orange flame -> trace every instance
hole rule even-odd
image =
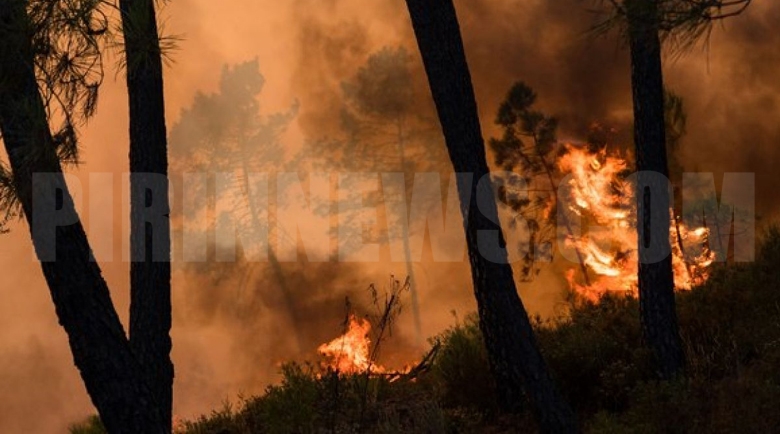
[[[595,301],[610,290],[636,295],[638,283],[638,271],[636,219],[634,193],[631,184],[621,179],[620,175],[627,167],[626,160],[617,155],[607,155],[605,150],[595,154],[567,145],[567,153],[558,161],[559,169],[565,174],[570,174],[567,185],[569,197],[561,199],[569,204],[569,210],[579,216],[588,218],[600,228],[573,238],[567,238],[566,246],[578,249],[585,265],[590,273],[590,284],[577,283],[575,268],[568,270],[566,276],[572,290],[587,299]],[[675,288],[679,290],[686,290],[705,281],[708,276],[708,268],[713,261],[714,255],[707,247],[708,230],[703,227],[690,229],[681,223],[677,224],[673,221],[669,223]],[[677,230],[678,225],[680,233],[678,240]]]
[[[370,357],[371,342],[368,336],[372,326],[368,320],[356,318],[354,315],[350,315],[346,332],[341,336],[319,347],[318,352],[328,360],[328,367],[339,372],[349,374],[370,372],[375,373],[384,372],[384,368],[373,362]]]

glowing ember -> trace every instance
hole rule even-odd
[[[346,332],[341,336],[319,347],[317,351],[328,360],[328,366],[332,369],[342,373],[364,373],[368,371],[375,373],[384,372],[384,368],[371,361],[371,342],[368,336],[372,326],[368,320],[356,318],[354,315],[350,315]]]
[[[626,160],[615,155],[607,155],[605,151],[595,154],[567,145],[567,153],[562,156],[558,163],[560,171],[570,175],[567,179],[569,197],[562,198],[564,203],[569,203],[569,210],[586,219],[599,228],[566,240],[566,245],[578,249],[591,276],[589,285],[577,283],[575,268],[568,270],[566,276],[572,290],[584,297],[594,301],[609,291],[618,291],[635,294],[637,290],[638,263],[635,200],[631,184],[623,180],[620,175],[627,167]],[[707,247],[708,230],[703,227],[692,229],[672,220],[670,229],[675,287],[679,290],[685,290],[705,281],[708,276],[708,267],[712,263],[714,255]]]

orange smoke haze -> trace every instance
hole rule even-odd
[[[195,0],[168,3],[161,13],[165,33],[183,36],[165,72],[168,129],[192,103],[196,92],[216,92],[222,67],[257,58],[266,82],[260,101],[264,114],[287,110],[293,100],[300,100],[300,112],[281,139],[288,157],[303,148],[307,141],[337,133],[342,81],[352,76],[369,55],[385,46],[403,46],[412,54],[417,96],[423,111],[432,109],[403,0],[294,0],[286,2],[239,0],[228,2]],[[250,271],[248,285],[230,263],[196,270],[177,266],[173,279],[174,302],[173,357],[176,368],[174,413],[186,419],[209,411],[241,393],[259,393],[275,378],[279,363],[292,358],[316,357],[316,348],[339,334],[346,294],[358,306],[370,298],[364,290],[371,282],[383,282],[389,274],[405,275],[404,263],[321,264],[300,262],[283,264],[296,298],[296,324],[292,325],[283,300],[266,266]],[[585,34],[594,17],[587,11],[592,2],[580,0],[476,1],[456,0],[486,138],[498,133],[492,122],[499,102],[513,82],[522,78],[538,92],[542,110],[561,117],[561,136],[582,137],[592,121],[600,120],[616,126],[623,141],[629,142],[631,109],[627,52],[614,35],[596,38]],[[679,157],[687,169],[714,172],[717,181],[723,172],[756,172],[757,212],[765,217],[776,212],[773,163],[780,160],[780,82],[776,79],[780,66],[780,35],[773,29],[780,20],[780,3],[756,1],[746,14],[717,26],[706,50],[696,49],[666,63],[666,85],[684,98],[688,113],[688,135],[683,138]],[[27,226],[14,223],[0,255],[0,403],[0,432],[62,433],[67,425],[94,412],[72,361],[65,332],[59,326],[41,271],[33,256]],[[94,209],[93,219],[82,213],[91,240],[113,253],[114,261],[100,263],[121,319],[127,321],[129,265],[121,260],[128,234],[122,230],[121,173],[127,169],[128,137],[127,105],[123,74],[109,71],[101,94],[97,116],[82,130],[82,166],[71,171],[84,182],[82,210]],[[453,310],[460,316],[475,308],[467,263],[433,264],[429,245],[416,265],[424,334],[433,335],[451,323]],[[532,284],[519,285],[522,298],[532,313],[554,314],[567,283],[559,267],[546,267]],[[380,361],[384,366],[401,366],[419,356],[423,349],[414,346],[408,308]],[[88,175],[102,172],[114,174],[114,185],[88,185]],[[291,338],[290,326],[300,331]]]

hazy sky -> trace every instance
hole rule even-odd
[[[282,141],[291,152],[300,148],[306,139],[320,137],[336,129],[341,85],[371,54],[382,47],[402,45],[412,54],[417,72],[421,70],[403,0],[236,0],[229,2],[194,0],[187,2],[172,1],[160,14],[165,33],[183,37],[165,72],[167,121],[170,128],[198,92],[216,92],[222,66],[258,58],[266,82],[261,101],[263,113],[286,110],[296,98],[302,110]],[[628,59],[624,45],[613,36],[595,38],[586,32],[595,17],[586,10],[593,2],[581,0],[496,0],[488,2],[456,1],[486,138],[497,132],[492,124],[496,107],[513,81],[522,79],[538,91],[540,106],[561,118],[564,136],[577,138],[592,121],[604,121],[625,129],[631,115]],[[683,97],[688,111],[688,134],[683,141],[680,156],[686,169],[716,172],[755,172],[757,181],[757,210],[766,216],[776,211],[774,162],[780,161],[780,84],[776,77],[780,66],[780,35],[773,29],[780,20],[780,3],[756,0],[747,13],[715,27],[709,45],[666,60],[666,85]],[[69,422],[77,421],[93,411],[73,364],[65,333],[60,328],[37,262],[33,259],[26,225],[13,225],[0,254],[0,360],[0,432],[62,432]],[[202,297],[191,290],[194,284],[180,274],[174,275],[175,325],[173,333],[176,370],[175,413],[187,417],[206,412],[242,391],[260,392],[289,350],[274,351],[288,324],[274,312],[274,301],[267,301],[246,324],[230,320],[225,313],[202,313],[203,306],[222,298]],[[86,182],[90,173],[114,172],[114,191],[119,198],[122,172],[127,168],[127,110],[123,75],[110,70],[101,93],[98,114],[82,132],[82,165],[75,172]],[[433,334],[452,322],[451,310],[461,315],[474,308],[466,263],[426,268],[420,273],[425,332]],[[343,293],[358,291],[392,271],[403,273],[403,266],[342,267],[343,276],[324,278],[311,283],[310,316],[327,307],[326,315],[337,327]],[[92,194],[85,182],[84,207],[94,206],[98,220],[88,232],[93,242],[113,247],[115,258],[120,258],[125,235],[118,230],[123,213],[117,198],[111,206],[105,195]],[[552,312],[561,289],[559,277],[547,272],[535,286],[520,289],[531,311]],[[127,319],[128,265],[118,260],[101,264],[121,317]],[[326,329],[310,335],[313,342],[331,335]],[[308,318],[307,322],[323,327],[320,320]]]

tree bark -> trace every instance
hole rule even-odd
[[[173,365],[170,357],[171,345],[171,290],[169,197],[167,177],[168,167],[161,52],[156,19],[154,0],[120,0],[126,61],[126,74],[129,103],[130,133],[131,245],[131,298],[129,331],[131,348],[141,364],[148,383],[156,397],[162,414],[167,422],[167,431],[171,430],[172,406]],[[154,224],[146,220],[145,208],[162,205],[165,221]]]
[[[660,378],[668,379],[683,372],[684,358],[677,322],[669,229],[670,225],[670,203],[669,190],[665,187],[636,192],[638,215],[638,240],[639,262],[638,279],[641,322],[644,338],[654,353]],[[634,136],[639,186],[644,185],[650,171],[668,177],[668,165],[665,139],[664,96],[660,41],[658,27],[657,3],[653,0],[626,0],[629,23],[629,37],[634,117]],[[650,257],[650,251],[668,250],[669,254],[660,261]]]
[[[108,287],[94,258],[65,182],[49,128],[45,109],[34,73],[30,23],[26,13],[26,0],[0,0],[0,121],[0,128],[12,171],[16,193],[31,231],[32,240],[54,303],[59,321],[67,333],[75,365],[79,370],[87,390],[105,425],[110,433],[164,433],[164,421],[153,395],[142,377],[140,365],[132,353],[120,321],[112,303]],[[56,222],[53,207],[49,209],[32,206],[52,200],[53,187],[61,192],[61,212],[77,223],[56,227],[56,241],[39,228]],[[35,173],[40,176],[33,183]],[[55,258],[48,257],[53,250]]]
[[[484,144],[478,117],[478,112],[455,10],[452,0],[407,0],[407,4],[450,157],[456,172],[474,176],[471,180],[459,175],[458,187],[475,295],[477,301],[481,330],[483,334],[491,369],[499,392],[499,402],[504,409],[513,410],[521,404],[524,389],[531,400],[542,431],[560,433],[577,431],[575,416],[554,385],[537,345],[529,319],[517,292],[511,267],[508,263],[493,190],[490,184],[478,181],[489,175]],[[491,260],[485,257],[486,249],[479,246],[479,239],[486,234],[497,234],[500,247],[491,252]],[[479,200],[481,209],[476,209]]]

